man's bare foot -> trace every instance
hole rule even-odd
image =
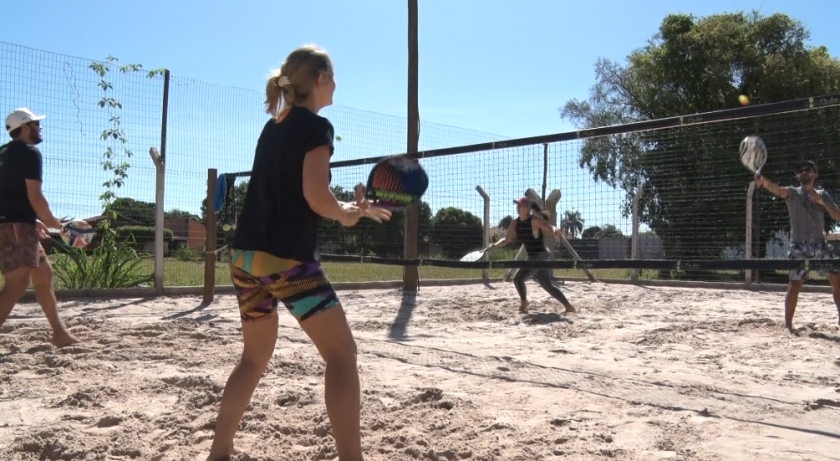
[[[527,313],[528,309],[529,303],[528,301],[522,301],[519,311],[521,313]]]
[[[570,304],[565,306],[565,312],[568,313],[573,313],[577,312],[576,308]]]
[[[228,454],[220,454],[222,455],[211,453],[205,461],[228,461],[234,456],[241,454],[241,451],[233,447]]]
[[[57,347],[60,348],[76,344],[80,342],[79,340],[66,331],[62,330],[53,334],[51,341],[52,344]]]

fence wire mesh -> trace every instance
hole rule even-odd
[[[513,201],[531,190],[537,198],[559,195],[550,220],[562,229],[563,238],[548,241],[555,259],[631,259],[632,197],[641,187],[637,259],[745,259],[747,189],[753,176],[737,161],[738,143],[748,134],[760,134],[771,150],[764,174],[784,186],[797,184],[792,168],[801,158],[815,161],[819,167],[819,185],[833,195],[840,185],[836,152],[840,144],[840,118],[836,106],[815,108],[661,129],[646,130],[501,148],[462,149],[458,154],[428,157],[420,160],[433,181],[420,209],[419,255],[426,258],[456,259],[483,246],[485,203],[477,188],[489,194],[490,212],[486,225],[491,242],[501,238],[517,212]],[[101,218],[103,184],[114,174],[101,166],[107,149],[115,150],[115,161],[129,162],[128,178],[117,192],[118,226],[132,227],[144,270],[152,271],[155,182],[155,168],[147,153],[150,147],[160,147],[166,99],[165,256],[164,283],[169,286],[203,285],[207,229],[207,170],[214,167],[222,178],[226,173],[245,172],[239,176],[227,176],[232,191],[217,223],[217,248],[226,245],[247,187],[255,143],[266,120],[263,92],[230,87],[179,76],[169,76],[168,94],[164,95],[165,75],[113,61],[71,57],[0,42],[0,104],[8,111],[23,106],[48,115],[43,124],[44,188],[55,214],[94,221]],[[336,127],[334,162],[368,159],[405,151],[406,119],[332,105],[322,112]],[[365,221],[350,229],[325,220],[321,231],[322,253],[398,257],[404,255],[405,213],[397,212],[390,223],[381,224]],[[762,190],[754,192],[752,253],[755,258],[785,258],[787,249],[788,217],[784,202]],[[422,121],[419,147],[422,151],[510,140],[501,136]],[[334,282],[402,280],[402,267],[366,263],[326,262]],[[741,271],[688,271],[640,270],[642,279],[744,280]],[[356,184],[365,181],[370,164],[333,168],[332,187],[339,199],[349,199]],[[480,278],[482,269],[422,267],[420,278]],[[220,251],[216,269],[216,284],[229,285],[225,253]],[[497,261],[517,258],[518,245],[510,245],[487,256]],[[126,143],[102,139],[103,132],[113,128],[117,116]],[[626,269],[595,270],[597,278],[628,278],[632,272]],[[783,271],[759,271],[755,281],[784,281]],[[557,269],[555,276],[582,277],[581,269]],[[506,275],[506,269],[490,269],[492,278]],[[827,218],[826,232],[835,224]],[[105,64],[110,71],[98,74]]]

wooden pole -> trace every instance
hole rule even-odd
[[[547,182],[549,162],[549,144],[544,142],[544,167],[542,189],[542,193],[541,197],[544,203],[546,202],[547,198],[546,194],[547,190]]]
[[[753,249],[753,198],[756,186],[755,181],[752,181],[748,187],[746,201],[745,228],[746,232],[745,241],[745,259],[748,260],[753,259],[752,251]],[[745,272],[745,285],[749,287],[753,281],[753,274],[752,270],[748,269]]]
[[[156,177],[155,220],[154,255],[155,260],[154,279],[155,291],[158,296],[162,296],[164,292],[164,233],[165,223],[164,200],[165,178],[165,163],[159,152],[156,148],[152,147],[149,153],[155,165]]]
[[[168,104],[170,80],[170,73],[167,68],[164,73],[164,82],[161,119],[161,133],[160,150],[153,148],[149,151],[156,168],[156,206],[155,229],[155,264],[154,281],[156,294],[161,297],[164,292],[164,234],[165,214],[164,210],[165,180],[165,163],[168,117]]]
[[[639,227],[640,199],[642,191],[642,186],[639,186],[633,197],[632,214],[631,249],[631,260],[635,260],[638,259],[639,247]],[[638,280],[638,270],[634,268],[631,272],[631,280],[635,282]]]
[[[213,205],[217,179],[217,169],[208,169],[207,186],[206,211],[206,249],[205,266],[204,283],[203,304],[208,305],[212,303],[214,294],[215,282],[215,274],[217,258],[215,251],[216,249],[217,229],[216,216]]]
[[[490,228],[490,198],[489,196],[480,185],[476,185],[476,189],[483,199],[483,219],[484,223],[483,236],[483,248],[487,248],[489,246],[490,234],[489,230]],[[489,283],[489,269],[486,268],[482,270],[482,278],[485,283]],[[482,256],[481,260],[486,262],[489,258],[489,252],[485,252]]]
[[[409,0],[408,7],[408,119],[407,155],[411,158],[415,158],[418,150],[419,136],[418,73],[418,0]],[[419,203],[406,207],[404,254],[405,259],[416,259],[418,251],[419,215]],[[417,266],[404,266],[404,291],[417,291],[419,284],[419,272]]]

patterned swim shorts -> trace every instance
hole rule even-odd
[[[40,237],[35,225],[24,223],[1,223],[0,228],[0,273],[5,274],[23,267],[37,268],[47,260],[45,252],[40,242]]]
[[[289,259],[279,258],[264,252],[231,249],[229,268],[239,307],[242,321],[251,321],[265,319],[276,314],[278,301],[283,303],[291,314],[300,322],[339,303],[337,295],[318,261],[303,263]]]
[[[791,242],[789,246],[788,259],[840,259],[840,254],[831,243],[825,242]],[[809,270],[803,269],[801,270],[791,270],[789,277],[791,281],[803,281],[807,279]],[[832,269],[826,270],[818,270],[821,275],[826,276],[830,274],[840,274],[840,270],[836,269]]]

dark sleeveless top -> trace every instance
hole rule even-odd
[[[533,233],[532,222],[532,217],[529,216],[525,221],[515,217],[516,227],[516,237],[525,247],[526,251],[529,256],[533,256],[538,254],[547,252],[542,237],[542,230],[538,231],[538,236],[535,237]]]

